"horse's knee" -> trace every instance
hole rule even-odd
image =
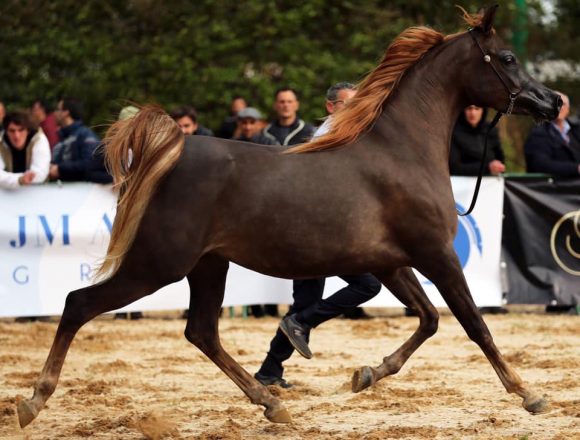
[[[434,336],[438,329],[439,315],[435,308],[429,308],[420,318],[420,325],[423,332],[429,337]]]

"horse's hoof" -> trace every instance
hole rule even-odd
[[[36,410],[28,400],[23,400],[18,403],[17,410],[20,427],[23,428],[29,424],[37,417],[38,413]]]
[[[357,393],[373,385],[374,381],[373,373],[371,367],[365,366],[354,372],[352,379],[352,392]]]
[[[538,414],[545,413],[550,411],[550,406],[547,400],[543,398],[536,395],[531,395],[523,400],[522,406],[529,412],[532,414]]]
[[[274,409],[268,408],[264,411],[264,414],[268,420],[274,423],[291,423],[292,419],[290,413],[283,407],[279,407]]]

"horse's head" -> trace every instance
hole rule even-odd
[[[463,74],[467,98],[469,103],[484,107],[491,107],[504,113],[527,114],[538,120],[550,120],[555,119],[562,104],[560,96],[531,77],[524,69],[513,52],[503,46],[493,29],[493,23],[497,5],[483,11],[480,22],[475,25],[464,38],[469,40],[470,49],[468,55],[469,60],[464,67]]]

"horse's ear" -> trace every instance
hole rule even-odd
[[[479,26],[486,35],[488,35],[491,33],[496,12],[499,6],[498,4],[483,9],[479,12],[482,16],[481,22]]]

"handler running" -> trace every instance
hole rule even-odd
[[[253,376],[261,383],[265,385],[277,385],[283,388],[289,388],[294,386],[283,378],[284,367],[282,363],[290,358],[295,348],[303,356],[309,359],[313,356],[308,347],[310,330],[320,324],[341,314],[367,301],[376,295],[381,290],[381,283],[370,273],[359,275],[346,275],[339,277],[349,284],[326,299],[322,299],[325,282],[325,278],[298,280],[293,280],[293,303],[282,320],[276,334],[270,344],[270,349],[258,372]],[[356,94],[355,85],[344,82],[340,82],[331,87],[327,92],[326,99],[326,109],[330,115],[344,107],[345,103]],[[312,137],[322,136],[328,131],[332,123],[331,115],[316,131]]]

